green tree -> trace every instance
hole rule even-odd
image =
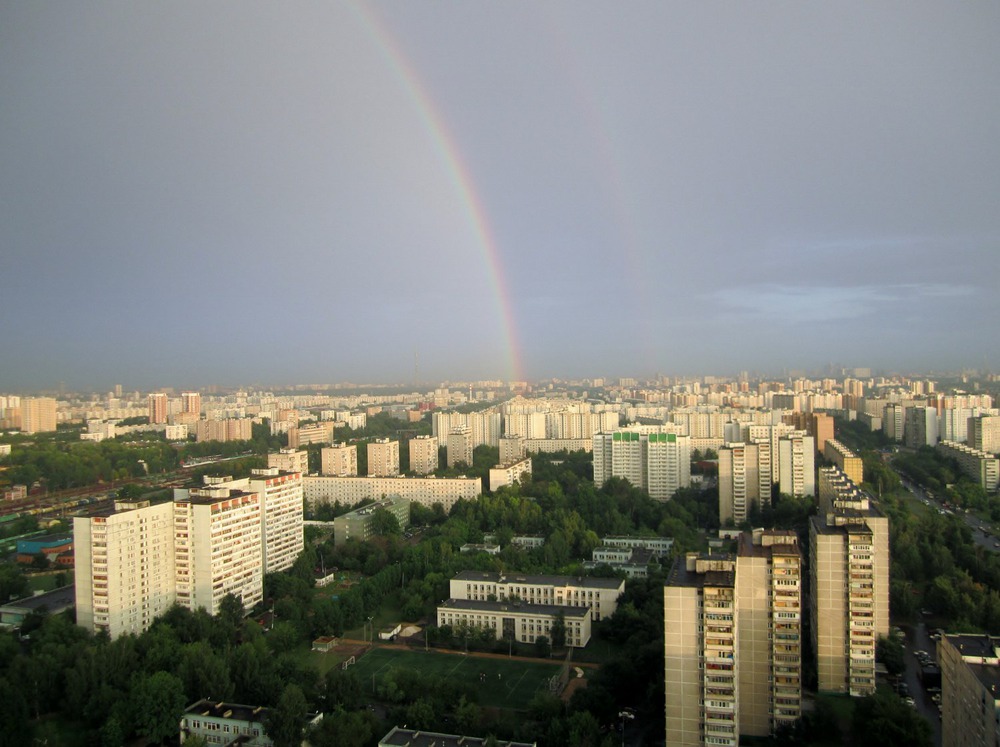
[[[551,653],[551,646],[548,638],[545,635],[536,637],[534,644],[534,648],[535,656],[539,658],[548,658]]]
[[[906,667],[905,660],[905,651],[902,643],[895,635],[887,637],[880,637],[877,642],[876,649],[876,661],[883,663],[886,667],[890,675],[899,675],[905,672]]]
[[[147,740],[159,743],[171,737],[176,739],[178,725],[186,703],[182,682],[178,677],[167,672],[157,672],[151,675],[137,674],[130,698],[132,715],[138,733]]]
[[[276,747],[297,747],[301,744],[308,708],[306,699],[301,688],[294,684],[289,684],[284,688],[278,701],[277,706],[269,710],[265,723],[266,732]]]
[[[385,508],[381,507],[372,512],[370,523],[372,533],[377,536],[382,536],[397,535],[401,534],[401,528],[397,517],[391,512]]]
[[[560,651],[564,650],[566,643],[566,628],[564,614],[560,612],[551,627],[550,631],[552,642],[552,649],[556,651]]]

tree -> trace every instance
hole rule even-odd
[[[928,722],[893,693],[886,691],[878,691],[875,695],[856,701],[852,725],[852,744],[862,747],[929,747],[932,743],[931,728]]]
[[[550,630],[553,650],[560,651],[564,649],[566,644],[566,628],[564,615],[561,611],[552,625]]]
[[[178,725],[185,706],[186,700],[181,680],[173,674],[161,671],[148,676],[139,674],[135,677],[130,700],[133,719],[138,733],[147,740],[159,743],[171,737],[176,738]]]
[[[275,747],[297,747],[301,744],[308,708],[306,699],[300,687],[294,684],[288,684],[281,693],[277,706],[268,711],[265,721],[265,729],[267,734],[274,743]]]
[[[905,672],[906,667],[904,655],[904,649],[900,640],[895,636],[888,637],[880,637],[877,642],[876,649],[876,660],[884,664],[887,670],[890,675],[899,675]]]
[[[548,658],[551,653],[551,646],[549,640],[546,636],[538,636],[535,640],[534,644],[535,656],[539,658]]]
[[[401,534],[401,530],[399,522],[396,516],[384,507],[378,507],[372,514],[370,522],[371,532],[377,536],[382,536],[397,535]]]

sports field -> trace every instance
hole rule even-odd
[[[472,655],[376,648],[359,658],[350,668],[369,688],[374,673],[376,685],[384,673],[394,668],[415,670],[424,675],[434,675],[460,681],[478,692],[480,706],[525,710],[537,692],[548,692],[549,679],[560,672],[560,665],[503,658],[479,658]]]

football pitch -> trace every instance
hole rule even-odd
[[[537,693],[548,693],[549,679],[560,672],[560,663],[543,663],[503,658],[480,658],[473,655],[375,648],[358,659],[350,668],[361,680],[364,686],[371,687],[373,674],[376,686],[383,675],[392,669],[415,670],[424,675],[433,675],[459,681],[478,693],[480,706],[525,710]]]

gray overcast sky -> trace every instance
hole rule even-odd
[[[561,3],[6,2],[0,9],[0,391],[49,386],[134,387],[220,383],[413,380],[416,350],[421,380],[777,370],[837,363],[895,369],[998,366],[1000,256],[1000,4],[977,2],[573,2]]]

